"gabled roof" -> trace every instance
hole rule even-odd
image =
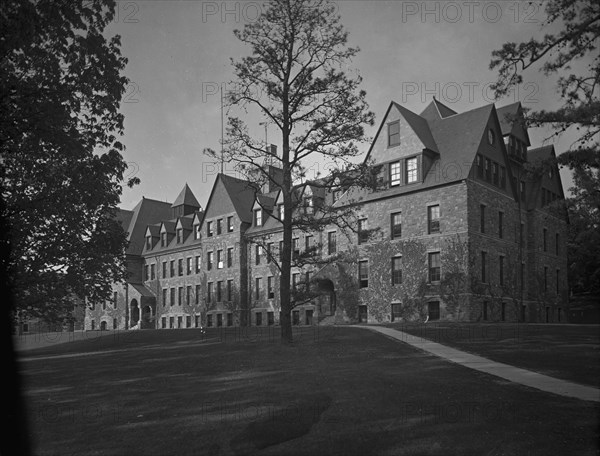
[[[185,230],[192,230],[193,213],[189,215],[180,217],[179,217],[176,225],[179,226],[179,225]]]
[[[147,287],[142,284],[130,283],[130,284],[135,290],[139,292],[141,296],[148,297],[154,298],[155,296]]]
[[[159,237],[160,231],[160,225],[155,224],[153,225],[148,225],[147,229],[146,230],[146,235],[148,235],[148,232],[151,236],[155,237]]]
[[[184,187],[172,205],[173,208],[178,206],[185,205],[193,207],[200,208],[201,206],[192,192],[187,183],[186,183]]]
[[[547,145],[528,150],[527,154],[529,163],[533,165],[540,164],[546,160],[556,158],[555,150],[553,145]],[[559,189],[561,198],[564,198],[564,192],[561,178],[558,167],[555,163],[553,166],[554,174],[558,180],[558,189]],[[547,178],[545,172],[540,180],[539,178],[534,184],[536,188],[544,184]]]
[[[171,233],[175,233],[176,225],[176,220],[166,220],[161,223],[161,231],[163,231],[163,227],[166,232]]]
[[[395,105],[426,148],[439,153],[437,146],[428,124],[427,120],[403,107],[394,102]]]
[[[275,202],[275,198],[265,195],[261,194],[257,194],[256,199],[261,207],[266,210],[270,211],[273,209]]]
[[[255,185],[251,182],[239,179],[220,173],[217,178],[221,180],[227,192],[238,215],[243,222],[251,223],[252,219],[252,209],[255,198],[256,190],[257,192]]]
[[[144,239],[146,227],[170,216],[171,206],[169,203],[163,202],[142,197],[142,199],[132,211],[132,216],[129,225],[127,229],[128,235],[127,239],[129,243],[126,253],[138,255],[142,252],[144,245],[139,241]]]
[[[119,209],[117,211],[116,218],[121,224],[124,230],[128,230],[131,219],[133,215],[133,211],[129,210]]]
[[[425,109],[420,115],[423,119],[424,118],[429,121],[443,119],[458,113],[440,102],[434,98],[433,100]]]
[[[515,102],[497,109],[498,116],[503,136],[507,134],[511,133],[513,126],[513,122],[514,118],[518,115],[519,108],[520,106],[520,102]]]

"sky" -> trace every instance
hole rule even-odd
[[[130,80],[121,108],[125,117],[124,158],[129,163],[125,178],[136,176],[142,183],[131,189],[125,187],[121,199],[121,208],[130,209],[143,197],[172,202],[187,182],[202,206],[206,205],[218,168],[202,151],[207,148],[220,149],[221,128],[220,87],[231,88],[234,77],[230,61],[249,55],[251,51],[235,38],[233,31],[256,19],[264,7],[264,2],[245,1],[239,2],[135,0],[118,2],[117,16],[105,33],[121,35],[123,55],[129,59],[124,73]],[[488,70],[492,52],[508,41],[522,41],[534,37],[539,38],[550,29],[542,28],[544,17],[543,8],[536,3],[513,1],[386,1],[342,0],[334,4],[349,35],[349,45],[361,48],[351,65],[363,78],[362,88],[367,92],[366,100],[376,117],[375,126],[366,129],[367,136],[373,137],[390,102],[394,101],[419,114],[434,97],[459,113],[494,102],[489,85],[496,80],[495,72]],[[545,76],[536,68],[525,73],[523,83],[510,95],[496,102],[497,107],[517,101],[532,109],[552,109],[560,105],[555,78]],[[553,141],[558,154],[568,149],[576,137],[572,131]],[[552,131],[545,129],[530,130],[533,147],[545,144]],[[262,139],[266,133],[260,119],[249,116],[246,121],[252,133]],[[565,191],[573,184],[569,172],[560,170]],[[281,146],[272,125],[267,131],[268,142]],[[370,144],[361,147],[365,154]]]

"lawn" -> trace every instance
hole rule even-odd
[[[20,363],[31,427],[30,433],[37,455],[238,455],[249,454],[274,455],[296,454],[301,455],[485,455],[596,455],[598,450],[599,420],[597,404],[552,395],[518,385],[447,362],[367,330],[353,327],[305,328],[291,347],[280,343],[277,332],[247,332],[210,330],[204,335],[197,330],[151,330],[116,334],[21,353]]]
[[[387,325],[393,328],[497,361],[528,369],[563,379],[600,388],[600,328],[596,325],[556,325],[499,323],[495,324],[440,322],[429,322],[425,324],[398,323]]]

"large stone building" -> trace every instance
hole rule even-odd
[[[293,241],[294,256],[316,248],[321,259],[336,259],[292,270],[292,284],[313,284],[312,294],[293,309],[292,322],[299,325],[361,321],[376,322],[422,319],[453,319],[479,321],[565,322],[567,297],[566,216],[562,186],[551,145],[532,149],[519,102],[498,109],[492,104],[458,114],[435,99],[420,115],[391,102],[366,157],[378,173],[378,189],[326,190],[312,182],[297,186],[296,199],[308,202],[304,207],[319,212],[319,207],[354,208],[355,230],[343,230],[333,225],[316,232],[297,231]],[[113,302],[95,303],[86,312],[85,329],[184,328],[204,326],[277,325],[279,317],[277,252],[282,238],[280,215],[282,199],[276,184],[279,174],[277,168],[271,167],[273,179],[267,188],[219,173],[203,211],[187,184],[172,205],[144,198],[132,211],[120,211],[130,242],[126,255],[130,275],[127,284],[115,284]]]

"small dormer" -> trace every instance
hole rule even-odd
[[[192,227],[193,239],[197,241],[201,240],[201,236],[202,216],[202,212],[196,212],[192,220]]]
[[[187,217],[179,217],[176,223],[175,228],[175,238],[177,244],[183,244],[188,238],[192,232],[193,226],[192,228],[193,218]]]
[[[146,230],[145,234],[144,249],[145,251],[149,251],[153,249],[157,244],[159,240],[160,236],[159,231],[160,227],[156,225],[149,225]]]
[[[186,182],[184,187],[174,202],[171,207],[172,211],[172,218],[176,218],[192,214],[197,211],[199,211],[201,207],[199,203],[192,192]]]
[[[162,222],[160,229],[160,247],[163,248],[168,247],[171,242],[175,236],[175,222]]]

